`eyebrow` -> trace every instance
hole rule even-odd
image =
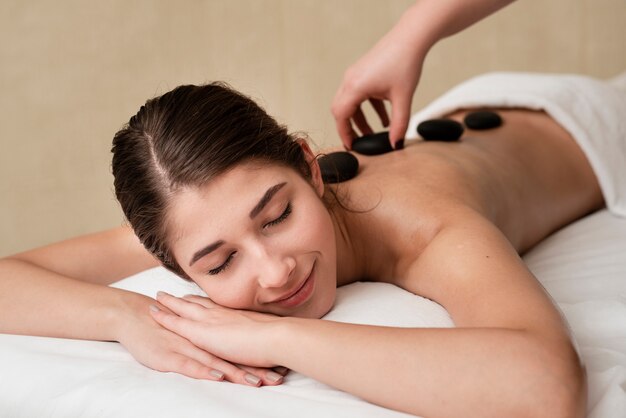
[[[250,219],[254,219],[267,205],[273,197],[280,189],[286,185],[286,182],[282,182],[271,187],[267,189],[263,196],[250,212],[249,215]],[[220,247],[225,243],[222,239],[208,245],[194,253],[190,261],[189,266],[190,267],[197,261],[206,255],[214,251]]]
[[[286,182],[282,182],[271,187],[266,191],[264,195],[257,204],[250,212],[249,215],[250,219],[254,219],[264,208],[270,201],[275,194],[284,186],[285,186]]]

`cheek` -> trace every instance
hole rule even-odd
[[[315,242],[316,248],[321,254],[317,287],[317,302],[311,307],[311,311],[307,312],[305,316],[319,318],[326,314],[331,309],[335,302],[337,281],[336,260],[336,248],[334,228],[331,217],[325,206],[320,202],[322,208],[318,208],[317,216],[309,222],[311,243]]]
[[[320,201],[316,200],[307,206],[308,210],[304,211],[303,216],[298,221],[300,227],[296,229],[300,240],[304,239],[311,245],[315,245],[317,250],[324,250],[322,251],[334,250],[335,245],[333,224],[329,213],[325,207]]]
[[[333,286],[336,285],[336,248],[334,227],[330,214],[321,201],[317,199],[308,206],[311,208],[304,221],[300,239],[307,242],[310,251],[318,252],[321,256],[320,272],[324,275],[324,281],[333,282]]]
[[[210,279],[205,280],[195,280],[198,285],[207,295],[212,301],[222,306],[235,309],[246,309],[252,304],[254,294],[246,289],[242,285],[235,280],[224,279],[220,283],[218,278],[214,281]]]

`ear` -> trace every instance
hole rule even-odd
[[[312,177],[312,184],[317,193],[320,198],[324,195],[325,188],[321,174],[321,170],[315,154],[313,152],[305,139],[299,138],[295,141],[299,144],[303,151],[306,159],[309,165]]]

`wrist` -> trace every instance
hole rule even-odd
[[[271,323],[267,334],[270,339],[270,344],[267,344],[268,352],[264,354],[270,364],[292,368],[294,367],[291,363],[289,354],[295,350],[294,343],[297,339],[296,335],[297,331],[303,324],[306,319],[291,317],[279,317]]]
[[[426,8],[422,2],[416,2],[405,11],[396,25],[391,30],[388,34],[393,40],[392,42],[409,49],[406,53],[411,57],[422,60],[425,58],[429,50],[443,37],[439,29],[436,19],[441,19],[433,12],[432,8]]]
[[[107,314],[107,321],[108,326],[107,333],[111,336],[110,340],[122,343],[122,341],[129,331],[132,332],[133,324],[139,318],[143,317],[148,318],[149,306],[156,303],[153,299],[141,294],[120,289],[114,289],[114,294],[113,302],[109,307]]]

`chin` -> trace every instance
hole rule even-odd
[[[318,299],[316,304],[312,306],[312,309],[306,311],[302,317],[305,317],[313,319],[319,319],[326,315],[333,308],[336,298],[336,293],[334,288],[332,294],[324,295],[325,297]]]
[[[329,313],[332,308],[334,305],[334,303],[327,308],[323,310],[316,314],[313,318],[318,319],[322,318],[323,317],[328,313]]]

